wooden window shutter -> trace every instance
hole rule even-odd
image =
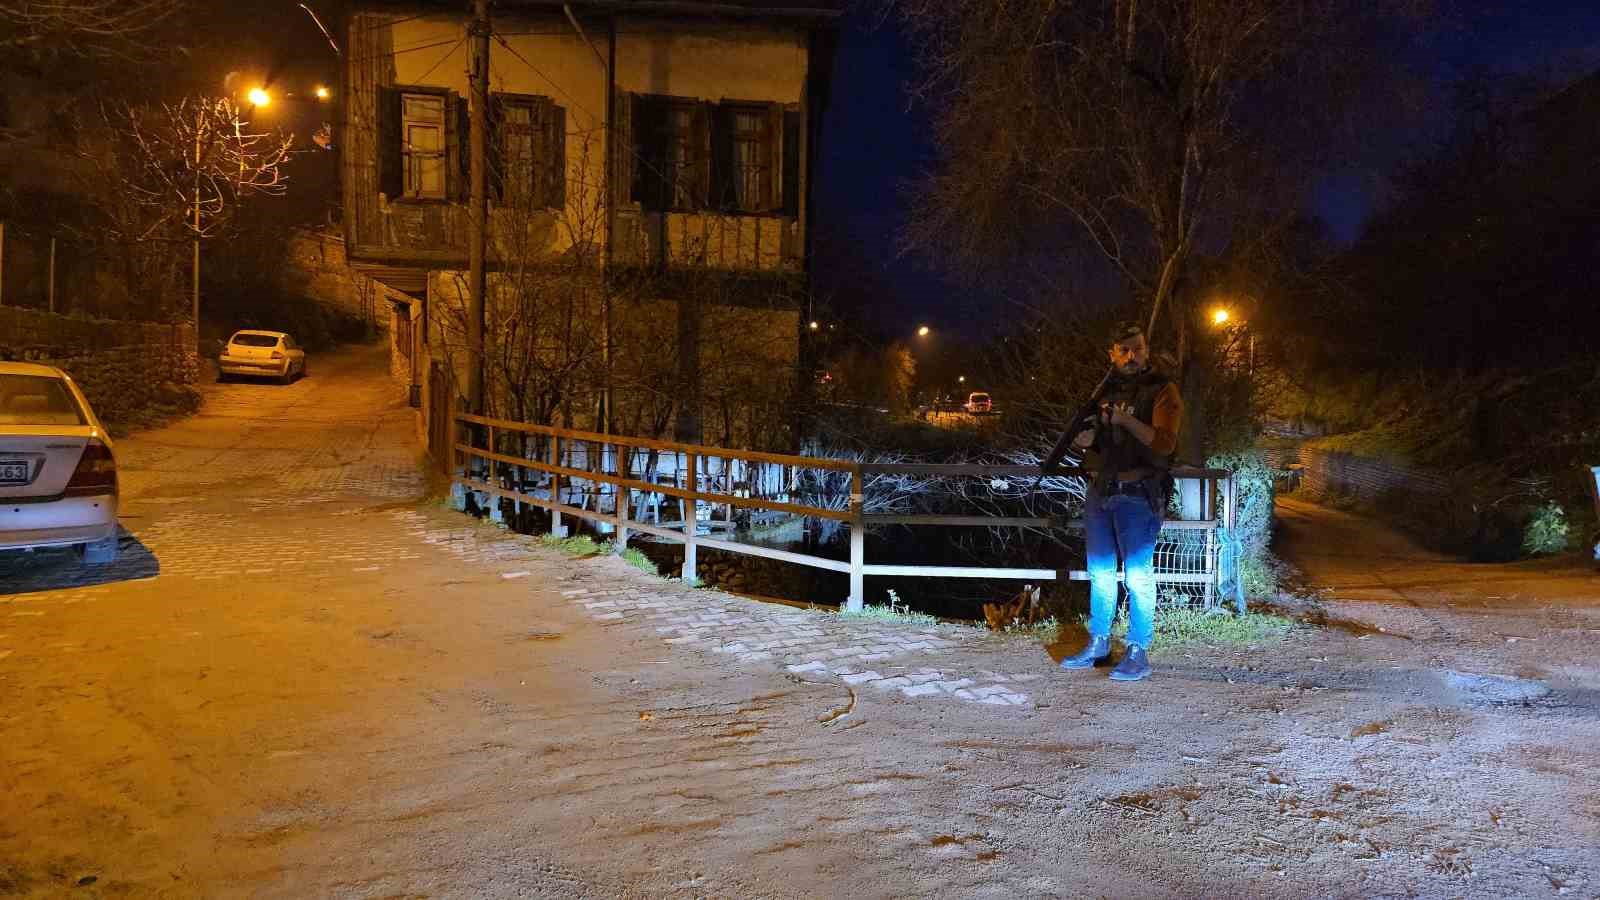
[[[707,101],[695,105],[693,113],[693,132],[699,149],[696,168],[696,183],[690,193],[691,204],[698,209],[708,206],[710,194],[712,146],[711,135],[711,122],[715,105]]]
[[[801,198],[801,132],[802,114],[795,109],[784,113],[784,125],[782,134],[781,197],[781,213],[787,216],[798,217]]]
[[[763,171],[762,183],[763,195],[761,209],[765,211],[778,211],[782,205],[782,179],[784,155],[784,108],[781,103],[768,104],[762,157]]]
[[[547,101],[546,130],[546,138],[543,148],[546,162],[547,182],[545,205],[556,210],[565,209],[566,169],[566,112],[564,108]]]
[[[463,202],[470,197],[470,155],[468,151],[468,136],[470,125],[468,105],[465,99],[452,93],[446,100],[445,108],[446,156],[446,197]]]
[[[717,104],[712,115],[710,185],[710,206],[715,209],[726,209],[734,204],[737,197],[735,183],[737,175],[734,163],[734,109]]]
[[[633,94],[618,89],[613,105],[612,146],[607,149],[612,155],[613,162],[611,192],[611,202],[620,206],[634,198],[635,149],[632,133]]]
[[[633,149],[636,154],[632,194],[633,199],[653,211],[670,205],[669,182],[664,175],[667,165],[667,104],[659,97],[634,95],[632,106]]]
[[[486,150],[488,169],[486,183],[489,196],[496,202],[503,202],[505,198],[505,168],[506,162],[501,126],[505,101],[503,97],[494,94],[489,101],[487,120]]]
[[[399,199],[404,191],[402,116],[402,103],[401,92],[392,88],[380,88],[377,92],[377,191],[386,195],[390,201]]]

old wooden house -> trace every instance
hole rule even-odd
[[[588,428],[750,446],[792,441],[791,410],[799,367],[811,219],[810,184],[830,82],[831,48],[841,0],[496,0],[490,21],[487,168],[487,402],[495,415]],[[446,394],[461,396],[469,235],[471,3],[357,2],[345,25],[342,141],[344,229],[349,262],[384,285],[393,306],[393,371],[436,422]]]

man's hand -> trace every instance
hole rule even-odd
[[[1133,415],[1131,406],[1123,403],[1109,405],[1103,408],[1102,418],[1111,425],[1122,428],[1146,446],[1150,446],[1156,436],[1153,428]]]

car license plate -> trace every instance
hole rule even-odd
[[[0,482],[7,483],[26,483],[29,479],[29,464],[25,461],[0,461]]]

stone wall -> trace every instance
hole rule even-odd
[[[1268,463],[1278,469],[1299,465],[1299,489],[1317,498],[1350,497],[1370,504],[1400,495],[1437,497],[1451,492],[1450,479],[1439,473],[1414,467],[1393,459],[1362,456],[1319,448],[1314,445],[1303,445],[1297,448],[1274,448],[1268,451]]]
[[[198,378],[198,364],[193,348],[192,326],[75,318],[20,308],[0,307],[0,359],[59,366],[78,382],[99,417],[109,423],[131,421],[158,407],[194,407],[197,398],[192,387]]]
[[[349,268],[342,236],[324,231],[296,230],[288,241],[285,274],[286,286],[310,298],[324,307],[358,319],[377,329],[386,329],[389,325],[388,308],[382,301],[381,292],[372,281]]]

